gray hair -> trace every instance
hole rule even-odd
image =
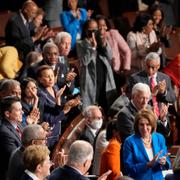
[[[150,60],[156,60],[159,65],[160,63],[160,56],[155,52],[151,52],[147,54],[145,58],[145,62],[146,62]]]
[[[83,140],[76,140],[70,147],[70,149],[68,155],[68,164],[80,164],[80,165],[84,163],[87,160],[92,160],[93,156],[93,149],[92,145],[88,142]]]
[[[8,97],[8,94],[7,93],[12,90],[15,86],[19,86],[20,88],[20,82],[16,80],[12,79],[6,79],[2,81],[0,85],[0,91],[3,95],[5,93]]]
[[[48,50],[49,49],[54,47],[55,49],[56,47],[58,54],[59,52],[57,45],[53,42],[47,42],[43,47],[43,54],[46,54]]]
[[[92,117],[93,110],[98,109],[99,109],[99,107],[95,105],[92,105],[88,106],[84,109],[83,114],[83,115],[85,118]]]
[[[148,85],[144,83],[138,83],[134,85],[132,89],[132,95],[133,95],[139,92],[144,92],[149,94],[150,96],[151,94],[151,93],[150,89]]]
[[[54,43],[58,46],[61,42],[64,37],[70,37],[68,38],[72,39],[71,35],[67,32],[66,32],[62,31],[64,32],[59,32],[56,36],[54,40]]]
[[[33,139],[35,140],[39,138],[40,131],[44,130],[41,125],[36,124],[33,124],[26,126],[23,131],[22,136],[22,144],[25,146],[29,144]]]

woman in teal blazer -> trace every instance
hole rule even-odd
[[[135,120],[134,129],[135,127],[135,134],[127,138],[124,143],[123,148],[123,158],[125,173],[129,176],[135,179],[140,180],[163,180],[162,170],[166,170],[170,168],[171,164],[170,165],[170,160],[168,156],[167,149],[163,135],[160,134],[153,131],[156,129],[156,118],[153,112],[149,110],[142,110],[136,115]]]

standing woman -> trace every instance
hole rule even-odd
[[[135,179],[140,180],[148,179],[155,180],[163,180],[162,170],[167,170],[171,167],[169,156],[168,158],[167,148],[165,142],[164,136],[158,133],[154,132],[156,129],[157,121],[155,116],[153,112],[149,110],[143,109],[145,110],[141,110],[137,115],[136,114],[134,127],[135,131],[135,134],[127,138],[124,143],[123,150],[123,158],[125,173],[129,176]]]
[[[67,9],[60,14],[60,19],[63,27],[65,31],[70,33],[72,38],[71,47],[72,51],[75,47],[76,41],[77,40],[81,38],[82,28],[88,17],[87,16],[87,12],[86,10],[82,8],[78,8],[78,0],[65,0],[63,3],[64,6],[64,3],[67,3],[68,5]]]
[[[136,17],[132,31],[129,32],[127,36],[127,42],[131,50],[132,54],[131,65],[131,69],[132,73],[143,70],[144,68],[144,59],[147,54],[152,51],[154,52],[158,52],[159,48],[159,45],[155,31],[153,29],[153,21],[151,16],[147,14],[141,14]],[[158,55],[160,53],[159,51]]]
[[[167,48],[170,47],[169,38],[169,36],[172,31],[172,27],[170,26],[165,25],[164,20],[164,14],[163,9],[159,6],[161,5],[153,4],[149,9],[149,13],[152,15],[154,24],[154,30],[157,36],[157,37]]]
[[[59,138],[59,136],[61,133],[61,125],[66,119],[66,118],[65,114],[69,112],[71,108],[79,104],[80,103],[78,99],[73,99],[69,101],[63,106],[61,104],[61,96],[65,90],[66,86],[57,91],[55,84],[55,78],[53,69],[49,66],[47,65],[43,65],[41,66],[40,66],[37,72],[37,77],[39,85],[39,97],[41,112],[42,117],[41,118],[43,121],[48,122],[52,132],[48,138],[47,140],[49,149],[52,149]]]
[[[98,24],[98,28],[101,33],[106,34],[107,40],[111,47],[112,51],[112,62],[111,62],[114,73],[116,84],[118,89],[120,85],[119,81],[121,80],[119,74],[122,72],[126,74],[130,71],[131,67],[131,51],[127,43],[118,31],[119,30],[113,29],[110,23],[106,17],[102,16],[98,16],[97,19]]]
[[[95,20],[92,19],[87,21],[84,27],[84,35],[82,41],[78,42],[77,47],[77,51],[80,62],[81,69],[80,80],[80,88],[83,105],[83,108],[96,103],[104,109],[105,113],[116,97],[116,88],[115,84],[112,70],[111,66],[112,54],[110,46],[107,41],[105,34],[101,34],[101,32],[98,32],[98,26]]]

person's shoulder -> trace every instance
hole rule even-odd
[[[162,78],[169,79],[171,78],[166,74],[162,72],[158,71],[157,73],[157,77],[158,76]]]

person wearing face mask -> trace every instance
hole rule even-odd
[[[83,132],[81,133],[80,138],[82,140],[88,141],[93,147],[94,145],[94,141],[96,137],[97,133],[101,127],[103,122],[102,118],[102,114],[98,106],[92,105],[87,107],[86,107],[83,113],[86,123],[86,126]]]

